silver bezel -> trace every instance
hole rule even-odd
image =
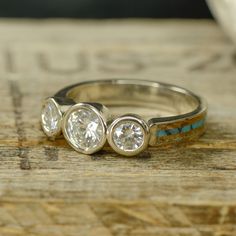
[[[107,136],[108,142],[114,151],[115,151],[119,154],[126,156],[134,156],[140,153],[146,149],[148,145],[150,136],[149,132],[149,128],[146,122],[140,117],[134,114],[127,114],[117,118],[113,121],[109,127],[107,132]],[[125,122],[125,121],[129,122],[133,122],[137,124],[139,124],[142,129],[144,136],[144,140],[142,146],[141,146],[137,149],[133,151],[121,150],[123,149],[118,148],[114,142],[113,137],[115,129],[115,127],[121,123]]]
[[[63,116],[61,111],[60,108],[59,104],[53,99],[55,98],[50,97],[46,99],[45,99],[42,106],[41,113],[41,126],[43,130],[43,131],[47,136],[51,138],[55,138],[61,135],[62,131],[61,127],[62,123],[62,116]],[[46,129],[45,129],[43,121],[43,110],[47,103],[51,101],[54,105],[55,105],[57,109],[60,116],[59,124],[57,130],[54,132],[50,132]]]
[[[89,103],[79,103],[74,105],[66,111],[62,121],[62,130],[63,134],[69,145],[73,148],[78,152],[85,154],[92,154],[102,149],[106,141],[106,132],[107,128],[106,123],[106,117],[104,113],[104,109],[105,111],[106,109],[102,104],[100,108],[98,108],[95,103],[94,105]],[[71,141],[69,137],[66,129],[66,125],[69,117],[71,113],[81,108],[84,109],[91,111],[93,111],[98,117],[101,122],[103,130],[103,136],[101,142],[95,147],[88,150],[84,150],[79,147],[74,145]]]

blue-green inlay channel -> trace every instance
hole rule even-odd
[[[192,124],[187,125],[183,126],[184,127],[170,129],[166,130],[161,130],[157,131],[157,137],[161,137],[171,135],[177,134],[184,133],[191,131],[191,130],[199,128],[203,126],[205,121],[205,119],[201,119],[203,120],[199,120]]]

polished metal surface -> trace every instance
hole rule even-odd
[[[76,103],[81,102],[91,102],[104,104],[104,105],[109,107],[120,106],[131,106],[148,107],[162,111],[166,111],[176,118],[176,116],[189,115],[199,111],[201,109],[202,101],[198,96],[187,90],[176,86],[151,81],[135,80],[114,79],[112,80],[106,80],[92,81],[76,84],[68,87],[58,92],[54,97],[66,98]]]

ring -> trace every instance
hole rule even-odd
[[[196,139],[205,132],[206,126],[207,105],[203,99],[188,90],[176,86],[152,81],[140,80],[111,79],[109,80],[102,80],[83,82],[62,89],[53,96],[48,98],[44,101],[41,116],[42,129],[47,136],[53,139],[63,134],[69,145],[79,152],[85,154],[92,154],[102,149],[107,142],[115,152],[127,156],[133,156],[138,154],[145,150],[148,146],[166,147],[188,142]],[[119,111],[128,110],[127,114],[116,114],[117,110]]]

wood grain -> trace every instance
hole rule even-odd
[[[7,236],[65,236],[134,236],[236,236],[236,72],[236,54],[233,45],[228,41],[215,23],[208,21],[54,21],[28,21],[0,20],[0,91],[1,97],[0,130],[0,236]],[[102,151],[92,156],[81,155],[72,150],[62,138],[54,142],[46,139],[40,128],[39,117],[42,99],[53,94],[64,86],[83,80],[105,78],[111,77],[151,79],[175,84],[188,88],[205,97],[209,105],[209,117],[207,133],[199,140],[186,146],[167,149],[153,147],[137,158],[128,158],[120,157],[107,147]]]

